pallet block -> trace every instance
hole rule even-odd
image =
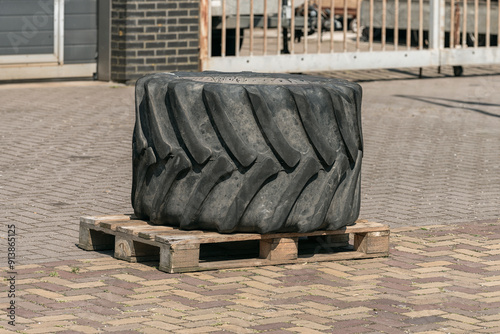
[[[166,272],[171,273],[283,264],[323,261],[332,261],[389,256],[389,228],[384,225],[364,220],[358,220],[355,225],[332,231],[315,231],[307,233],[275,233],[267,234],[245,233],[223,234],[207,231],[185,231],[174,227],[153,225],[129,215],[118,215],[120,216],[81,217],[79,247],[86,250],[114,250],[114,258],[131,262],[146,261],[159,261],[159,269]],[[259,241],[259,257],[234,260],[218,261],[200,261],[200,246],[204,244],[214,244],[249,241],[254,240]],[[300,256],[299,251],[301,240],[314,238],[317,245],[317,250],[338,250],[338,247],[344,247],[343,251],[323,253],[316,251],[306,256]],[[351,251],[345,251],[349,241],[349,234],[353,234],[354,243]]]

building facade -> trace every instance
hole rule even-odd
[[[138,78],[149,73],[171,71],[198,71],[198,41],[199,1],[193,0],[0,0],[0,81],[31,79],[72,78],[88,78],[92,77],[101,80],[132,83]]]

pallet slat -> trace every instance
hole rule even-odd
[[[100,227],[104,229],[115,230],[119,227],[122,226],[136,226],[147,225],[147,222],[138,220],[132,220],[128,221],[102,221],[97,224]]]
[[[117,215],[113,216],[83,217],[80,220],[80,234],[79,247],[86,250],[95,250],[114,249],[115,258],[133,262],[142,261],[159,260],[159,269],[170,273],[258,266],[309,262],[346,260],[389,256],[389,228],[381,224],[364,220],[358,220],[355,225],[332,231],[315,231],[307,233],[275,233],[267,234],[245,233],[224,234],[208,231],[185,231],[174,227],[154,225],[142,220],[137,219],[131,215]],[[218,261],[200,261],[200,249],[202,244],[213,244],[238,242],[259,241],[260,245],[259,258]],[[329,251],[333,248],[347,245],[349,234],[353,234],[354,241],[353,250],[323,254],[315,251],[307,256],[299,255],[299,239],[306,237],[319,237],[317,247],[322,248],[324,240],[328,240],[332,243],[325,245]]]
[[[129,234],[137,235],[141,232],[150,232],[148,233],[163,232],[171,231],[174,229],[171,227],[164,226],[148,225],[147,223],[145,224],[125,225],[121,225],[116,228],[117,231],[122,233]]]
[[[124,221],[129,221],[134,218],[133,217],[132,215],[111,215],[107,216],[84,216],[80,218],[80,222],[92,223],[96,225],[102,222]]]
[[[182,244],[201,243],[199,244],[209,243],[230,242],[252,240],[258,240],[262,239],[262,235],[251,233],[245,234],[241,233],[233,234],[221,234],[213,232],[205,233],[201,234],[197,234],[191,233],[194,231],[187,231],[189,232],[182,235],[157,235],[155,239],[156,241],[167,244]]]

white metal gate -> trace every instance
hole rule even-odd
[[[299,72],[337,70],[415,67],[450,65],[491,64],[500,63],[500,26],[499,22],[500,10],[497,0],[251,0],[202,0],[200,10],[200,70],[275,72]]]

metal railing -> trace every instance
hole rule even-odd
[[[500,32],[498,0],[299,0],[200,0],[200,70],[236,71],[293,72],[358,69],[389,68],[500,63]]]

